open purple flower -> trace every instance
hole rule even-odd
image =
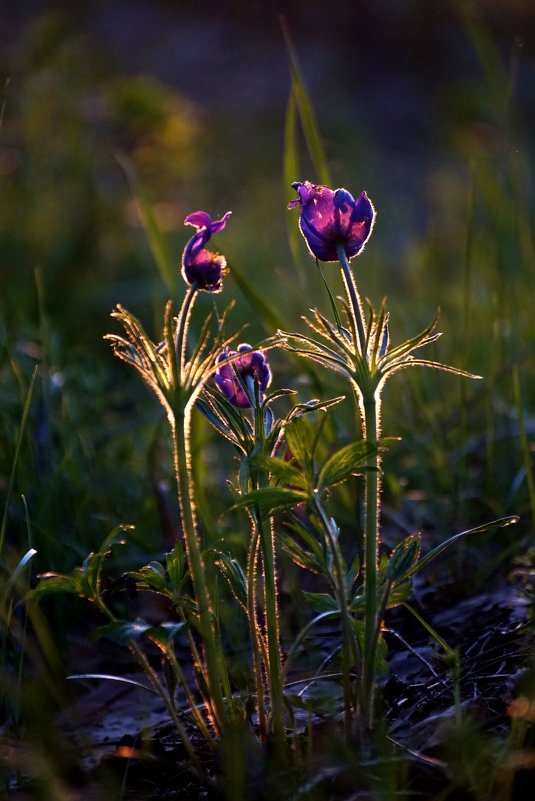
[[[299,225],[308,247],[313,256],[324,262],[338,261],[337,246],[343,245],[348,260],[357,255],[363,248],[372,231],[375,217],[375,210],[366,193],[362,192],[356,200],[346,189],[333,190],[325,186],[305,182],[293,182],[292,187],[297,191],[299,198],[287,204],[289,209],[300,205],[301,211]]]
[[[249,344],[244,343],[239,345],[237,351],[222,350],[217,359],[218,364],[227,359],[238,354],[244,354],[232,362],[218,367],[215,376],[215,380],[219,389],[233,405],[242,408],[249,408],[252,404],[242,384],[251,386],[251,395],[253,394],[254,380],[258,382],[260,397],[269,385],[272,377],[266,354],[260,351],[253,351]]]
[[[191,239],[187,243],[182,256],[182,274],[184,279],[190,286],[195,284],[199,289],[210,292],[221,292],[223,284],[222,276],[226,268],[226,260],[223,255],[206,250],[205,246],[212,235],[224,229],[232,212],[227,212],[222,219],[212,222],[210,215],[203,211],[197,211],[185,217],[184,224],[191,225],[198,229]]]

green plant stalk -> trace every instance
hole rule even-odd
[[[173,447],[182,529],[186,547],[191,574],[194,593],[198,608],[198,628],[202,643],[205,662],[203,669],[210,698],[214,728],[219,733],[226,728],[228,720],[222,690],[215,630],[212,618],[212,605],[205,576],[206,572],[198,538],[193,501],[193,491],[191,475],[189,440],[191,411],[188,405],[184,408],[180,403],[181,408],[175,410],[172,427]]]
[[[247,613],[250,633],[257,698],[257,706],[260,736],[265,739],[267,735],[265,697],[262,670],[262,660],[260,643],[262,636],[258,623],[256,607],[256,575],[258,560],[258,530],[254,526],[248,551],[247,564]]]
[[[345,286],[348,297],[354,331],[355,346],[356,350],[365,361],[366,357],[366,337],[362,304],[346,253],[343,245],[337,245],[337,252],[341,267]]]
[[[188,704],[191,710],[192,715],[199,729],[205,738],[208,744],[212,747],[214,746],[214,740],[206,722],[193,695],[190,685],[185,676],[174,652],[169,649],[165,651],[165,656],[168,660],[176,676],[179,683],[182,687]]]
[[[365,613],[364,658],[362,681],[361,703],[364,725],[371,730],[373,726],[374,688],[375,680],[375,657],[378,627],[377,622],[377,568],[379,509],[379,456],[376,448],[368,461],[370,469],[366,471],[365,482],[364,576],[365,590]],[[367,441],[376,446],[380,431],[378,401],[374,392],[363,398],[365,436]]]
[[[184,298],[180,312],[178,316],[178,324],[175,336],[175,352],[179,367],[179,378],[182,384],[185,378],[186,355],[187,343],[187,334],[190,316],[198,290],[197,284],[193,283],[189,288]]]
[[[273,520],[271,516],[267,521],[262,515],[257,505],[253,511],[253,517],[262,555],[264,599],[264,620],[267,645],[267,674],[271,704],[271,714],[270,727],[273,734],[276,747],[281,749],[284,737],[284,711],[285,707],[283,691],[280,641],[280,631],[277,592],[275,538]],[[249,375],[246,380],[252,402],[255,439],[255,447],[264,449],[266,436],[265,431],[264,412],[257,383]],[[255,490],[267,484],[268,476],[265,472],[254,470],[250,480]]]
[[[367,348],[367,339],[362,305],[356,284],[343,245],[338,245],[337,250],[349,304],[349,308],[355,341],[355,352],[360,355],[360,377],[355,377],[356,391],[360,411],[363,436],[368,442],[375,446],[374,453],[370,457],[365,479],[365,504],[364,553],[365,617],[364,652],[360,700],[363,726],[369,730],[373,727],[374,688],[375,680],[375,657],[378,627],[377,618],[377,566],[379,510],[379,477],[378,472],[380,460],[377,450],[377,444],[380,434],[380,401],[377,389],[372,379]]]
[[[282,741],[284,733],[284,704],[281,669],[280,637],[276,582],[275,553],[275,546],[273,526],[271,520],[266,524],[257,508],[254,515],[260,540],[264,572],[264,608],[268,653],[268,672],[271,700],[271,727],[276,741]]]

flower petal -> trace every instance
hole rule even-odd
[[[337,247],[342,245],[349,259],[358,254],[362,249],[372,230],[375,213],[372,205],[364,191],[355,202],[351,193],[342,188],[333,190],[328,187],[306,181],[292,183],[299,196],[298,200],[289,203],[288,208],[293,208],[299,204],[301,208],[299,226],[312,255],[324,262],[338,261]]]
[[[211,216],[206,212],[202,211],[198,211],[190,214],[185,218],[184,223],[186,225],[191,225],[197,228],[205,228],[210,230],[212,226]]]

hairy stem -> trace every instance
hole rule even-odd
[[[380,423],[378,403],[375,393],[363,398],[365,434],[367,442],[376,447],[369,459],[365,482],[365,494],[366,506],[364,538],[365,625],[364,644],[364,662],[362,680],[361,703],[364,724],[368,729],[373,726],[374,687],[375,679],[375,657],[377,641],[377,573],[379,509],[379,456],[377,450]]]
[[[178,372],[181,383],[183,384],[185,380],[185,370],[187,346],[187,334],[190,315],[193,307],[193,303],[198,291],[197,283],[193,283],[189,288],[184,298],[180,312],[178,316],[178,324],[175,336],[175,350],[178,361]]]
[[[190,409],[177,409],[172,427],[173,447],[183,534],[187,552],[195,599],[197,603],[198,625],[204,656],[203,670],[211,701],[214,727],[220,733],[227,723],[227,714],[224,702],[216,642],[217,633],[214,626],[212,604],[206,580],[206,570],[198,537],[193,500],[193,490],[190,459]]]
[[[362,305],[356,284],[343,245],[337,245],[337,252],[348,297],[350,306],[353,326],[357,340],[355,346],[362,358],[366,359],[366,335],[364,321],[364,317]]]
[[[271,519],[267,524],[257,509],[255,513],[256,523],[260,540],[264,573],[264,610],[268,652],[268,675],[271,698],[271,727],[276,740],[282,740],[284,732],[284,703],[282,685],[280,643],[279,621],[276,580],[274,530]]]
[[[265,698],[262,669],[262,661],[261,648],[263,636],[258,625],[256,602],[256,576],[258,561],[258,531],[255,525],[253,529],[247,557],[247,609],[252,651],[257,698],[257,706],[259,721],[260,736],[265,739],[267,732]]]

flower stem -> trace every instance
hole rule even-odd
[[[178,372],[182,385],[185,380],[184,370],[186,361],[187,335],[189,319],[193,306],[193,302],[199,289],[195,282],[189,286],[183,301],[181,309],[178,316],[178,324],[175,336],[175,351],[178,361]]]
[[[379,509],[379,475],[378,470],[380,461],[377,449],[380,425],[378,403],[375,392],[363,398],[364,421],[366,441],[376,447],[369,459],[365,482],[366,509],[365,516],[364,568],[365,598],[364,662],[362,677],[361,704],[364,726],[369,729],[373,726],[374,689],[375,677],[375,658],[377,639],[377,568]]]
[[[264,687],[263,683],[261,647],[263,643],[263,636],[258,624],[256,604],[256,575],[258,560],[258,529],[254,525],[248,551],[247,562],[247,609],[252,651],[257,698],[257,706],[260,736],[265,739],[267,734]]]
[[[225,728],[227,717],[223,696],[216,641],[217,636],[213,622],[213,613],[211,600],[206,580],[206,570],[197,532],[193,499],[189,441],[190,433],[190,409],[187,407],[176,410],[172,427],[174,456],[183,535],[185,541],[198,615],[197,625],[201,640],[205,660],[204,671],[212,708],[213,723],[218,732]]]
[[[268,652],[268,675],[271,699],[271,727],[276,741],[282,741],[284,730],[284,702],[282,686],[279,620],[277,598],[275,560],[275,545],[272,521],[264,521],[257,508],[255,512],[256,523],[260,540],[264,572],[264,610]]]
[[[360,363],[358,367],[359,377],[355,376],[364,438],[375,448],[369,459],[365,482],[365,506],[364,551],[365,625],[363,664],[360,701],[363,727],[369,730],[373,725],[374,692],[375,686],[375,659],[378,635],[377,584],[377,571],[379,511],[379,472],[380,458],[376,448],[380,433],[380,401],[378,391],[372,379],[372,370],[367,350],[367,339],[362,305],[356,284],[343,245],[338,245],[337,250],[345,285],[350,308],[356,348],[360,356]]]
[[[337,245],[337,252],[340,263],[348,297],[352,316],[352,321],[357,340],[356,347],[362,358],[366,358],[366,338],[363,309],[357,287],[343,245]]]

